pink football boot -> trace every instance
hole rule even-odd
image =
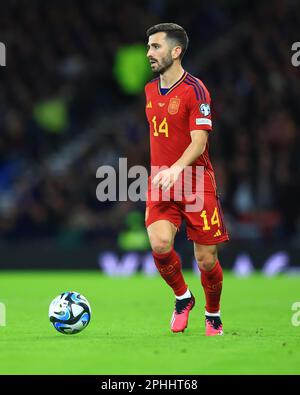
[[[195,304],[195,299],[193,295],[189,298],[187,298],[180,300],[176,299],[175,305],[175,309],[172,316],[171,321],[171,328],[172,332],[184,332],[184,331],[187,327],[189,314]]]
[[[206,327],[206,336],[212,336],[219,335],[223,335],[223,330],[221,318],[218,316],[210,316],[206,315],[205,323]]]

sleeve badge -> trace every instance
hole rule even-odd
[[[209,116],[211,111],[210,110],[210,105],[205,103],[202,103],[199,107],[200,113],[201,113],[205,116]]]

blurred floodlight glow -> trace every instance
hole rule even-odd
[[[135,44],[133,45],[123,46],[117,51],[115,59],[114,70],[114,75],[119,84],[123,91],[127,94],[133,95],[138,93],[142,91],[146,82],[151,76],[151,70],[148,61],[146,57],[146,50],[144,44]]]

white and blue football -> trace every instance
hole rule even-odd
[[[66,334],[75,334],[81,332],[89,324],[91,317],[91,308],[89,303],[84,296],[77,292],[69,291],[70,292],[65,292],[56,297],[51,303],[49,307],[49,318],[55,329],[61,333]]]

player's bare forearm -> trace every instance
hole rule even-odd
[[[152,182],[155,186],[159,186],[166,191],[174,185],[178,178],[180,173],[184,170],[184,168],[190,165],[204,152],[206,145],[208,136],[208,132],[203,130],[197,130],[191,132],[191,137],[192,141],[183,153],[181,157],[168,169],[159,172],[154,178]]]
[[[204,130],[195,130],[197,131],[192,131],[191,134],[192,141],[183,153],[181,157],[173,164],[171,168],[177,168],[181,169],[181,171],[186,167],[192,164],[198,157],[202,155],[205,149],[207,141],[208,136],[208,132]]]

